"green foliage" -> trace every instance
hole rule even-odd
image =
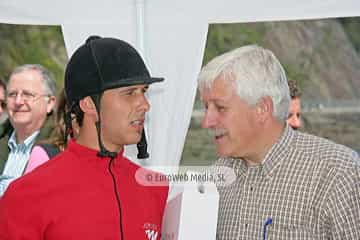
[[[233,24],[216,24],[210,25],[207,38],[207,42],[203,62],[204,65],[213,58],[221,54],[241,46],[251,44],[257,44],[261,45],[264,33],[264,28],[259,24],[249,24],[235,23]]]
[[[352,43],[357,52],[360,53],[360,22],[358,17],[354,17],[352,18],[340,18],[339,20],[342,25],[343,25],[344,30],[347,35],[349,39]]]
[[[59,26],[40,26],[22,25],[0,24],[0,43],[2,47],[2,50],[0,54],[0,77],[6,80],[14,67],[24,64],[40,64],[49,69],[54,74],[57,84],[59,87],[63,86],[64,70],[66,59],[67,58],[62,35],[61,30]]]
[[[285,70],[287,78],[290,79],[296,80],[297,84],[300,89],[304,86],[306,79],[309,79],[309,77],[307,73],[303,71],[299,67],[284,63],[285,64],[282,64]]]

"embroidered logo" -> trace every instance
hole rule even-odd
[[[159,231],[158,233],[158,228],[156,224],[149,223],[145,223],[143,227],[148,240],[156,240],[158,239]]]
[[[148,240],[156,240],[158,235],[158,232],[154,230],[145,230],[145,232],[148,238]]]

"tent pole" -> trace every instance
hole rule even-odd
[[[137,46],[138,50],[146,61],[145,46],[144,34],[145,30],[145,23],[144,25],[145,17],[145,0],[135,0],[136,2],[136,15],[137,19],[136,23],[137,23],[136,29],[137,35]]]

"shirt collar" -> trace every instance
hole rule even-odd
[[[23,143],[18,144],[16,140],[16,130],[14,130],[11,135],[8,142],[8,147],[9,145],[10,150],[13,150],[17,148],[20,144],[24,144],[26,148],[34,144],[36,138],[40,132],[39,130],[35,131],[35,132],[25,139]]]
[[[66,150],[75,154],[80,158],[78,159],[87,159],[87,161],[93,161],[98,162],[99,159],[105,159],[103,158],[98,156],[98,150],[90,148],[86,146],[80,144],[75,141],[73,140],[75,139],[70,139],[68,144]],[[124,149],[120,150],[115,158],[117,159],[121,159],[126,158],[122,155],[124,154]],[[119,161],[115,161],[114,164],[115,166],[121,162]],[[105,163],[108,161],[99,161]],[[108,157],[106,157],[106,159],[111,159]]]
[[[294,131],[287,123],[282,133],[282,135],[266,155],[262,164],[263,170],[264,175],[269,177],[273,174],[275,170],[287,156],[289,151],[292,140],[294,137]]]
[[[262,168],[262,174],[267,177],[271,177],[275,170],[287,156],[290,148],[291,143],[295,133],[293,129],[287,124],[286,125],[282,134],[275,144],[271,148],[265,156],[261,164],[255,167],[258,168]],[[249,167],[247,165],[245,161],[241,159],[234,159],[231,162],[232,167],[238,176],[245,175]]]

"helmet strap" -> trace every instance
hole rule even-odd
[[[98,137],[98,141],[100,149],[100,150],[97,154],[97,156],[102,157],[107,157],[114,158],[117,156],[117,152],[112,152],[106,149],[102,142],[101,135],[101,125],[100,106],[100,102],[102,95],[102,93],[98,94],[95,94],[90,96],[92,99],[95,105],[97,113],[98,113],[98,120],[95,124],[97,132]]]
[[[141,139],[139,143],[137,143],[138,154],[137,157],[139,159],[144,159],[149,158],[149,153],[147,151],[147,142],[145,133],[145,129],[143,129]]]
[[[65,125],[64,139],[64,143],[65,143],[69,140],[68,139],[69,134],[72,139],[73,137],[73,133],[72,120],[72,116],[71,118],[72,111],[74,107],[74,104],[72,104],[69,108],[69,109],[64,111],[63,113],[63,117]]]

